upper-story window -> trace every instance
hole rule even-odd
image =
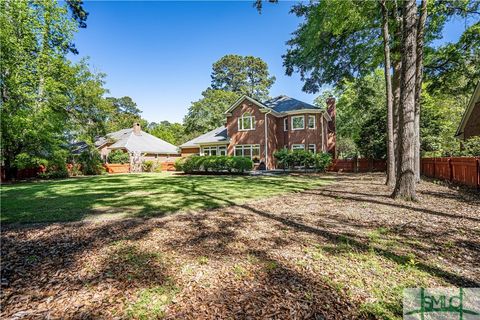
[[[311,129],[315,129],[316,125],[316,122],[315,115],[309,115],[308,118],[308,128]]]
[[[300,130],[305,128],[305,118],[302,114],[301,116],[293,116],[291,117],[292,121],[292,130]]]
[[[284,120],[284,131],[288,131],[288,117],[285,117]]]
[[[245,112],[238,120],[238,128],[240,131],[253,130],[255,129],[255,117],[249,112]]]

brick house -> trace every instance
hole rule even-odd
[[[461,121],[456,133],[455,137],[459,139],[464,141],[471,137],[476,136],[480,136],[480,81],[477,85],[475,90],[464,113]]]
[[[232,155],[250,157],[257,164],[264,163],[267,169],[275,169],[276,165],[273,153],[279,149],[286,148],[293,150],[300,149],[308,150],[312,152],[330,152],[335,157],[336,153],[335,146],[336,141],[335,126],[335,98],[329,98],[326,102],[327,106],[326,110],[286,96],[280,96],[264,102],[260,102],[247,96],[243,96],[239,99],[225,112],[226,124],[189,141],[180,146],[182,157],[194,154],[207,155]]]

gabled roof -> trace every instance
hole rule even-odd
[[[162,154],[178,154],[178,148],[175,146],[165,141],[143,131],[135,133],[132,127],[128,129],[124,129],[108,134],[104,137],[99,138],[95,142],[95,146],[99,147],[111,141],[115,142],[111,145],[107,147],[110,149],[125,149],[131,152],[151,153]]]
[[[246,99],[261,108],[266,108],[266,106],[264,105],[259,101],[255,99],[245,95],[243,95],[226,110],[225,113],[227,114],[234,110],[237,106],[239,106],[244,99]]]
[[[456,132],[455,137],[463,139],[464,130],[467,123],[471,115],[476,104],[476,103],[480,101],[480,81],[479,81],[466,109],[463,115],[462,119]]]
[[[311,110],[313,109],[322,110],[322,109],[318,107],[296,99],[283,95],[281,95],[264,102],[262,104],[268,107],[279,113],[295,111],[304,110],[306,109]]]
[[[228,143],[229,139],[227,135],[227,130],[225,126],[221,126],[221,127],[215,129],[211,131],[197,137],[179,146],[182,148],[194,147],[198,147],[202,144],[223,142]]]
[[[252,103],[256,105],[265,111],[271,110],[272,113],[277,116],[285,116],[281,113],[291,113],[306,110],[318,112],[325,111],[321,108],[313,105],[290,97],[283,95],[270,99],[264,102],[261,102],[253,98],[244,95],[235,102],[235,103],[230,106],[225,113],[228,114],[232,112],[236,107],[240,105],[243,100],[246,99]]]

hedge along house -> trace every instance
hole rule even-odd
[[[104,161],[106,161],[109,153],[114,150],[121,150],[129,153],[130,157],[139,157],[141,161],[148,160],[154,160],[162,162],[168,162],[173,161],[180,156],[177,147],[167,142],[141,130],[141,127],[139,123],[135,123],[132,128],[124,129],[108,134],[106,136],[99,138],[95,141],[95,146],[99,151]]]
[[[258,165],[262,162],[267,170],[277,168],[273,154],[276,151],[283,148],[294,150],[304,149],[312,152],[329,152],[335,157],[336,153],[335,148],[336,139],[335,128],[335,99],[329,98],[326,102],[327,108],[322,108],[285,96],[280,96],[264,102],[260,102],[247,96],[239,98],[225,113],[226,119],[226,125],[215,129],[185,143],[180,146],[182,157],[194,154],[205,155],[232,155],[249,157]]]

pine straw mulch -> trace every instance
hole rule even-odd
[[[399,291],[403,286],[480,286],[480,198],[478,194],[460,191],[428,182],[419,184],[419,204],[392,200],[380,174],[359,175],[341,174],[324,177],[336,182],[321,188],[208,211],[172,215],[164,218],[21,226],[4,226],[1,235],[1,317],[13,319],[46,319],[150,318],[163,317],[170,319],[347,319],[380,317],[384,314],[401,315]]]

